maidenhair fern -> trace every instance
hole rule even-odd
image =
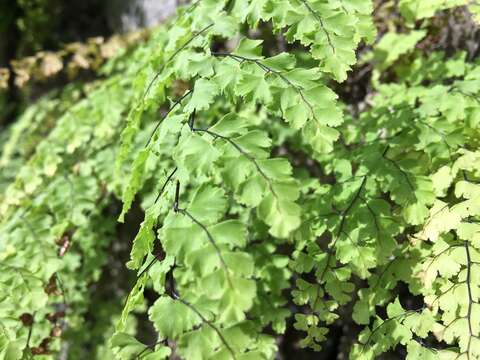
[[[140,359],[274,359],[278,351],[277,338],[291,326],[303,335],[299,345],[319,352],[338,322],[353,324],[348,350],[352,359],[371,359],[402,346],[408,359],[480,359],[480,150],[480,66],[461,52],[447,55],[429,48],[433,38],[431,16],[464,4],[474,13],[477,5],[464,1],[399,1],[396,17],[404,16],[402,32],[381,33],[375,44],[374,3],[362,0],[201,0],[178,10],[178,15],[134,51],[111,61],[104,70],[108,77],[84,89],[85,95],[66,88],[60,101],[46,98],[27,111],[12,129],[0,161],[0,166],[16,176],[1,196],[0,249],[1,264],[0,358],[19,359],[40,355],[52,358],[69,347],[72,358],[85,358],[81,342],[98,344],[94,354],[97,358]],[[124,208],[114,215],[124,223],[135,206],[144,209],[144,218],[134,239],[126,267],[137,275],[121,309],[107,311],[103,344],[92,335],[82,335],[82,317],[90,306],[88,285],[98,280],[114,237],[115,219],[104,214],[115,198],[121,198]],[[370,94],[356,107],[341,102],[336,92],[349,77],[357,62],[371,71]],[[158,336],[154,343],[144,343],[134,336],[137,313],[147,314]]]

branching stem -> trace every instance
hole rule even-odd
[[[171,298],[180,302],[194,312],[202,321],[205,324],[215,331],[218,336],[231,355],[232,359],[236,360],[235,352],[234,351],[218,328],[213,322],[209,320],[192,304],[186,300],[181,297],[178,293],[175,288],[175,282],[173,276],[173,267],[167,275],[167,279],[170,284],[170,289],[166,292]]]
[[[179,194],[180,182],[177,181],[175,201],[174,202],[173,208],[176,213],[179,213],[185,216],[202,229],[205,233],[209,242],[214,248],[220,261],[221,265],[224,270],[227,281],[230,287],[233,289],[233,284],[230,275],[229,269],[222,255],[221,251],[219,247],[208,228],[203,223],[193,216],[190,212],[185,209],[179,207]]]
[[[199,32],[195,33],[181,46],[170,56],[168,58],[164,63],[161,68],[155,75],[149,83],[142,97],[142,103],[143,103],[150,90],[154,83],[158,78],[161,74],[165,68],[176,55],[177,55],[183,50],[194,40],[199,36],[201,35],[210,29],[213,25],[214,24],[209,24],[209,25],[200,30]]]
[[[314,109],[312,105],[306,98],[303,92],[303,89],[290,81],[285,75],[278,71],[265,65],[258,59],[250,58],[234,54],[229,53],[215,52],[210,53],[215,56],[224,57],[229,57],[236,60],[240,62],[247,61],[255,64],[259,67],[266,73],[272,73],[277,76],[285,83],[294,89],[298,93],[302,100],[309,109],[311,113],[313,118],[318,122],[320,121],[316,117]]]
[[[336,52],[334,47],[329,33],[326,29],[323,21],[319,14],[311,7],[307,0],[300,0],[308,10],[315,18],[319,23],[325,35],[326,35],[327,41],[332,51],[334,55]]]
[[[278,199],[278,197],[273,187],[271,180],[260,167],[256,159],[243,149],[235,142],[231,138],[212,131],[208,129],[197,128],[193,127],[193,120],[190,127],[193,132],[201,132],[205,133],[209,135],[215,139],[219,138],[226,141],[230,144],[240,153],[253,163],[256,169],[260,175],[264,178],[267,183],[270,190],[274,197]]]
[[[163,122],[174,109],[188,96],[193,92],[193,90],[189,90],[181,97],[177,100],[175,102],[170,108],[166,114],[158,121],[155,127],[152,131],[146,144],[145,145],[145,149],[149,145],[153,138],[153,137],[160,126]]]

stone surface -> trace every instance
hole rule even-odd
[[[144,27],[152,27],[163,21],[174,13],[177,5],[177,0],[110,0],[107,6],[108,10],[108,19],[112,28],[119,31],[129,31]]]

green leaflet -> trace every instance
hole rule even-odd
[[[195,84],[194,90],[191,99],[185,107],[185,111],[190,114],[194,109],[201,110],[209,109],[208,108],[213,101],[218,92],[218,88],[213,81],[209,81],[205,79],[199,79]]]
[[[119,217],[119,221],[123,222],[126,213],[130,208],[136,194],[140,188],[142,184],[142,177],[144,172],[145,164],[150,154],[150,150],[148,148],[141,151],[135,159],[132,167],[133,167],[131,178],[128,183],[127,187],[124,191],[123,200],[124,205],[123,206],[122,211]]]
[[[171,353],[170,348],[165,346],[160,345],[154,350],[150,349],[130,335],[123,333],[117,333],[112,336],[110,343],[113,349],[115,354],[119,359],[124,360],[131,360],[139,357],[140,356],[144,359],[166,359]]]
[[[350,68],[356,61],[354,50],[357,46],[359,41],[364,37],[371,41],[374,33],[374,28],[368,16],[372,10],[371,3],[349,2],[346,6],[342,6],[336,1],[293,1],[285,0],[277,2],[271,0],[256,4],[251,0],[249,11],[255,11],[252,24],[257,24],[256,18],[273,21],[275,31],[287,27],[287,41],[299,40],[303,45],[310,46],[312,57],[319,60],[321,69],[332,74],[337,81],[344,81]]]
[[[201,324],[201,319],[190,309],[186,305],[167,297],[160,297],[150,309],[149,315],[156,327],[160,337],[163,338],[175,338],[187,331],[190,330],[195,326]]]
[[[350,359],[372,359],[388,352],[406,353],[406,359],[479,359],[480,269],[480,151],[480,66],[466,51],[444,54],[434,51],[443,22],[455,6],[465,5],[474,13],[477,5],[458,1],[400,1],[397,8],[387,2],[376,7],[375,20],[381,29],[377,43],[370,0],[203,0],[181,9],[170,23],[150,33],[148,40],[110,63],[98,82],[49,96],[31,106],[0,139],[3,149],[0,164],[0,359],[21,359],[48,337],[52,360],[67,342],[71,358],[164,359],[173,355],[187,359],[273,359],[279,356],[278,337],[293,327],[304,334],[298,345],[320,351],[333,327],[357,325],[360,331],[349,351]],[[137,273],[110,281],[110,275],[119,273],[114,250],[132,241],[127,267]],[[141,221],[137,234],[131,234],[130,216]],[[65,322],[70,331],[50,337]],[[29,315],[35,323],[29,341]],[[137,329],[154,328],[146,337]],[[451,18],[461,19],[467,7]],[[153,326],[142,324],[147,314]],[[116,218],[127,223],[117,227]]]
[[[270,233],[274,236],[281,238],[287,237],[291,232],[299,226],[300,222],[300,207],[292,201],[276,199],[273,194],[269,196],[265,197],[260,205],[258,212],[260,217],[264,219],[267,224],[270,225]]]
[[[426,33],[427,32],[419,30],[420,31],[412,31],[407,34],[402,34],[390,33],[383,37],[377,46],[373,54],[375,60],[378,64],[379,69],[383,70],[392,65],[400,56],[413,50],[417,43],[425,37]]]
[[[135,269],[139,268],[143,260],[146,255],[152,252],[155,238],[155,233],[154,228],[157,223],[160,212],[160,208],[159,204],[155,204],[150,208],[146,212],[145,218],[140,227],[140,229],[133,242],[131,253],[131,260],[127,263],[127,267],[131,269]]]
[[[240,39],[240,41],[236,49],[232,54],[237,55],[244,57],[254,59],[259,59],[263,58],[262,54],[262,50],[261,46],[263,42],[262,40],[254,40],[246,38]]]
[[[3,335],[0,339],[0,344],[2,349],[0,353],[2,357],[2,359],[9,360],[14,360],[21,359],[22,357],[22,344],[18,341],[11,341]]]
[[[128,296],[123,310],[121,316],[120,320],[116,326],[116,331],[121,332],[125,330],[128,316],[137,306],[141,305],[144,299],[143,296],[143,290],[144,290],[147,278],[146,274],[145,274],[138,278],[136,283],[134,287],[131,291]]]
[[[461,6],[467,4],[468,2],[461,0],[436,0],[428,2],[418,2],[410,0],[400,0],[399,6],[401,13],[408,21],[412,21],[419,19],[432,17],[436,11],[442,10],[457,6]]]

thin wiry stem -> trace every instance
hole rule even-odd
[[[148,147],[148,146],[153,138],[154,135],[160,126],[163,122],[174,109],[188,96],[193,92],[193,90],[189,90],[182,96],[177,100],[175,102],[170,108],[166,114],[158,121],[154,129],[153,129],[145,146],[145,148]]]
[[[362,197],[360,197],[360,198],[366,206],[373,219],[375,228],[376,229],[377,237],[380,233],[380,226],[378,222],[377,216],[372,208],[366,199]]]
[[[169,182],[170,182],[176,172],[178,168],[176,166],[173,171],[170,173],[162,186],[160,191],[155,200],[154,204],[156,204],[160,198]],[[142,271],[137,277],[137,280],[152,267],[154,263],[159,260],[155,255],[154,257],[150,262]]]
[[[227,281],[233,290],[233,284],[230,278],[229,269],[221,253],[220,249],[217,244],[212,235],[206,226],[192,215],[185,209],[179,207],[180,182],[177,181],[175,194],[175,198],[173,206],[174,213],[179,213],[187,217],[204,231],[207,236],[208,241],[212,244],[218,256],[225,273]]]
[[[206,133],[211,136],[215,139],[219,138],[226,141],[230,144],[239,152],[255,165],[255,167],[258,172],[266,181],[270,190],[274,197],[278,199],[278,197],[273,187],[271,180],[265,173],[261,168],[255,158],[243,149],[229,137],[224,136],[218,133],[211,131],[207,129],[195,128],[192,125],[191,130],[195,132],[202,132]]]
[[[372,291],[376,290],[379,285],[380,285],[382,278],[388,270],[395,262],[395,261],[399,259],[395,258],[387,264],[378,276],[377,280],[375,284],[372,289]]]
[[[327,271],[330,266],[330,261],[333,255],[333,251],[332,249],[335,245],[341,233],[345,233],[343,229],[345,224],[346,218],[349,212],[353,207],[355,203],[359,198],[364,187],[366,183],[367,178],[364,174],[362,182],[354,196],[349,204],[346,209],[341,212],[341,220],[333,242],[329,248],[326,262],[325,266],[321,274],[318,279],[319,286],[317,289],[315,300],[313,304],[313,308],[315,307],[318,301],[320,294],[320,285]]]
[[[176,166],[173,171],[170,173],[162,186],[160,191],[157,196],[154,202],[154,204],[156,204],[160,198],[169,182],[170,182],[172,178],[178,169]]]
[[[313,9],[307,1],[308,0],[300,0],[308,10],[315,18],[319,23],[325,35],[326,35],[327,41],[332,50],[333,54],[337,53],[336,52],[334,47],[329,33],[326,29],[323,21],[319,14]]]
[[[27,337],[26,344],[25,348],[28,349],[30,348],[30,343],[33,331],[33,326],[35,322],[34,321],[35,313],[33,313],[32,316],[32,324],[30,324],[28,333]]]
[[[154,257],[148,264],[140,273],[137,277],[137,280],[141,278],[151,267],[156,261],[160,261],[159,260],[155,255]]]
[[[197,316],[199,316],[202,321],[203,322],[209,326],[212,330],[214,330],[231,355],[233,359],[236,359],[235,353],[223,335],[220,331],[217,326],[214,325],[211,321],[206,318],[191,304],[187,301],[179,297],[177,293],[176,296],[177,294],[176,299],[193,311]]]
[[[471,338],[476,336],[473,331],[471,320],[471,315],[472,307],[475,302],[472,294],[470,285],[471,277],[470,269],[471,267],[471,260],[468,242],[466,240],[463,245],[459,245],[455,247],[461,246],[465,247],[467,262],[467,275],[466,280],[458,283],[452,284],[449,288],[438,295],[436,297],[430,305],[431,306],[441,299],[440,298],[461,284],[466,282],[467,287],[469,303],[467,312],[467,316],[458,317],[446,324],[444,329],[448,328],[461,319],[467,319],[468,323],[468,327],[470,338],[468,343],[466,352],[460,354],[458,355],[466,354],[468,359],[470,356],[470,348]],[[382,326],[391,321],[404,317],[408,316],[414,313],[419,313],[428,307],[425,305],[419,309],[415,310],[408,310],[403,313],[393,317],[385,320],[380,324],[375,327],[369,335],[365,343],[363,343],[362,350],[363,351],[370,341],[373,336]],[[452,246],[446,249],[447,250],[452,249]]]
[[[66,310],[68,306],[68,302],[65,288],[62,281],[59,276],[58,273],[56,273],[55,278],[59,286],[61,292],[63,303],[65,307]]]
[[[158,78],[161,74],[165,68],[176,55],[177,55],[188,46],[191,42],[211,28],[214,24],[209,24],[209,25],[205,27],[198,32],[193,35],[168,58],[162,66],[161,68],[155,75],[149,83],[142,97],[142,101],[141,102],[143,103],[150,90],[154,83]]]
[[[209,230],[205,225],[193,216],[185,209],[177,208],[175,211],[187,217],[204,231],[207,236],[208,240],[214,248],[225,272],[226,277],[230,287],[233,288],[233,284],[230,276],[229,269],[221,253],[221,251]]]
[[[268,74],[268,73],[272,73],[277,76],[288,85],[294,89],[298,93],[302,100],[309,109],[312,115],[313,119],[319,122],[315,114],[314,108],[306,98],[301,87],[298,86],[293,83],[284,75],[280,72],[263,64],[259,59],[255,59],[233,54],[229,53],[215,52],[210,53],[215,56],[224,57],[229,57],[241,62],[243,61],[247,61],[255,64]]]
[[[474,94],[466,92],[460,89],[453,87],[450,90],[450,92],[456,92],[461,94],[467,97],[469,97],[471,98],[480,104],[480,98]]]
[[[146,347],[135,356],[135,359],[141,359],[144,354],[149,350],[153,350],[155,347],[156,346],[160,344],[165,343],[165,340],[160,340],[151,345],[146,346]]]
[[[362,352],[364,351],[365,347],[369,344],[371,339],[376,332],[387,323],[401,318],[409,316],[413,314],[418,313],[424,310],[426,308],[424,307],[421,308],[417,310],[408,310],[391,318],[389,318],[385,320],[380,324],[375,327],[369,335],[366,341],[362,345]]]
[[[434,256],[430,259],[430,263],[429,264],[425,269],[426,273],[428,271],[437,258],[444,254],[445,252],[450,251],[455,248],[462,246],[463,245],[455,244],[453,245],[451,245]],[[419,240],[426,241],[422,239],[421,239]]]
[[[236,360],[235,352],[234,351],[216,325],[205,317],[194,305],[187,301],[182,298],[176,290],[175,286],[175,282],[173,276],[173,271],[174,267],[172,267],[166,276],[167,281],[170,285],[170,289],[165,292],[171,297],[171,298],[180,302],[194,312],[202,321],[205,324],[215,331],[218,336],[231,355],[232,359]]]
[[[415,190],[415,188],[411,182],[409,177],[406,171],[402,169],[398,163],[394,160],[386,156],[386,153],[384,153],[383,156],[384,159],[388,161],[403,175],[406,180],[407,183],[412,191],[413,193]]]

